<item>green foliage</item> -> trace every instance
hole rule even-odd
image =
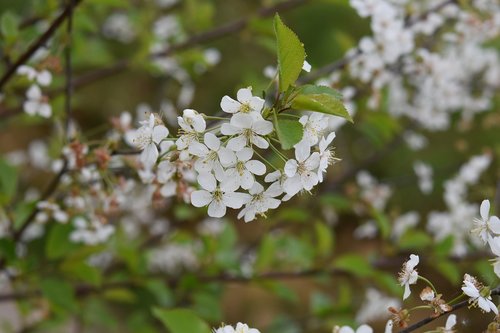
[[[17,169],[8,164],[5,160],[0,158],[0,203],[1,205],[9,203],[12,199],[16,192],[18,177]]]
[[[356,254],[347,254],[337,258],[334,262],[334,266],[335,268],[352,274],[357,277],[362,278],[370,277],[373,273],[373,269],[372,267],[363,256]]]
[[[274,28],[277,44],[278,65],[279,79],[279,91],[284,92],[292,85],[293,85],[301,73],[303,64],[305,60],[306,54],[303,45],[295,33],[283,23],[278,14],[276,14],[274,20]]]
[[[303,133],[303,127],[301,123],[297,120],[293,120],[280,118],[275,117],[275,123],[274,121],[276,131],[281,144],[282,149],[287,150],[292,149],[294,145],[298,143],[302,139]]]
[[[152,312],[155,317],[160,320],[167,329],[169,329],[170,333],[184,333],[188,332],[193,333],[211,333],[209,326],[193,312],[188,309],[175,309],[169,310],[158,308],[153,308]]]
[[[56,278],[48,278],[40,281],[40,287],[43,294],[50,302],[53,307],[54,311],[59,312],[64,312],[68,311],[73,312],[77,310],[77,305],[74,293],[72,286],[67,282],[63,280]]]
[[[315,86],[305,86],[305,88],[299,90],[298,95],[293,100],[292,107],[296,109],[313,111],[335,116],[341,117],[351,122],[353,122],[352,118],[346,109],[337,91],[327,87]]]
[[[18,27],[19,25],[19,19],[16,15],[9,11],[5,11],[0,18],[0,30],[3,37],[8,43],[12,43],[18,35],[19,31]]]

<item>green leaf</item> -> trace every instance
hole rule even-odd
[[[6,38],[11,39],[14,37],[16,37],[19,31],[18,27],[19,25],[19,21],[18,17],[11,12],[7,11],[2,15],[0,25],[2,35]]]
[[[55,259],[60,258],[68,254],[72,250],[76,247],[74,243],[69,240],[69,235],[71,232],[73,227],[69,224],[54,224],[50,230],[47,239],[45,247],[46,256],[50,259]]]
[[[11,201],[11,200],[15,194],[17,186],[18,176],[17,169],[8,164],[4,159],[0,159],[0,204],[5,204]]]
[[[440,260],[435,262],[434,266],[443,276],[449,280],[449,282],[455,285],[459,283],[461,280],[461,274],[459,270],[456,265],[449,261],[440,261]]]
[[[152,308],[153,315],[161,321],[165,327],[169,329],[170,333],[211,333],[210,329],[206,322],[199,318],[195,313],[188,309],[179,309],[167,310],[159,308]]]
[[[307,84],[302,86],[298,88],[298,92],[301,94],[306,95],[325,94],[330,95],[338,99],[342,99],[342,94],[337,90],[327,86]]]
[[[275,117],[275,126],[278,137],[282,147],[282,149],[286,150],[290,149],[302,139],[303,133],[303,127],[301,123],[297,120],[283,119]]]
[[[67,310],[72,311],[76,311],[77,305],[72,286],[66,282],[62,280],[54,278],[47,278],[49,279],[42,280],[40,284],[41,290],[43,294],[51,303],[56,311],[61,311],[63,312]]]
[[[399,240],[399,247],[402,249],[422,249],[428,247],[433,242],[431,237],[426,233],[422,231],[417,230],[413,230],[405,233]]]
[[[340,257],[335,261],[334,266],[336,268],[351,273],[356,276],[361,278],[368,277],[372,275],[374,271],[371,266],[364,257],[354,254],[348,254]]]
[[[315,225],[315,229],[316,239],[315,243],[318,254],[322,256],[327,256],[332,252],[333,242],[332,228],[331,228],[326,225],[322,223],[317,222]]]
[[[380,231],[381,235],[384,239],[387,239],[390,235],[391,230],[391,226],[389,221],[386,215],[382,212],[374,208],[373,208],[371,213],[375,219],[377,225]]]
[[[102,281],[102,277],[101,272],[98,268],[90,266],[85,262],[79,261],[65,261],[61,266],[61,271],[66,275],[72,278],[85,283],[95,286],[99,286]]]
[[[283,23],[278,14],[276,14],[274,18],[274,28],[277,44],[278,65],[279,77],[279,88],[281,92],[286,91],[290,85],[294,84],[301,72],[306,55],[303,45],[295,33]]]
[[[312,88],[304,90],[300,90],[301,92],[296,96],[292,102],[292,108],[297,109],[306,110],[323,113],[330,115],[342,117],[352,123],[353,120],[344,105],[341,99],[338,95],[338,93],[330,91],[321,87],[316,87],[318,89],[316,94]]]

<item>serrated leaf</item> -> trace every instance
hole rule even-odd
[[[172,333],[211,333],[209,326],[192,311],[188,309],[179,309],[167,310],[159,308],[153,308],[152,312],[155,317],[160,320],[167,329]]]
[[[278,14],[276,14],[274,18],[274,28],[277,44],[278,65],[279,77],[279,90],[282,92],[286,91],[290,85],[294,84],[301,72],[305,60],[306,54],[303,45],[295,33],[283,23]]]
[[[282,149],[286,150],[290,149],[302,139],[303,133],[303,127],[301,123],[297,120],[293,120],[277,118],[275,116],[275,125],[277,134],[282,147]]]
[[[345,271],[351,273],[356,276],[362,278],[371,276],[373,274],[374,270],[364,257],[356,254],[348,254],[342,256],[335,260],[334,267]]]
[[[292,103],[292,108],[296,109],[313,111],[335,116],[341,117],[347,120],[352,123],[353,122],[352,118],[345,107],[341,99],[338,97],[329,93],[314,93],[310,94],[301,92],[294,99]]]

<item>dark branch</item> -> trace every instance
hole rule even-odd
[[[412,332],[419,328],[424,326],[429,323],[441,317],[449,314],[455,311],[468,305],[469,304],[468,300],[465,300],[452,306],[452,308],[449,312],[443,313],[436,317],[428,317],[402,330],[398,332],[401,333],[407,333]],[[500,295],[500,287],[497,287],[491,291],[491,295]]]
[[[21,55],[17,61],[10,66],[0,79],[0,92],[4,86],[16,72],[19,67],[28,61],[31,57],[39,48],[43,46],[59,27],[69,16],[72,11],[73,6],[68,6],[52,23],[44,34],[41,35],[38,39],[34,41],[28,49]],[[74,7],[81,2],[81,0],[74,0]]]

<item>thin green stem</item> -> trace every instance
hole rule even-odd
[[[265,162],[275,170],[280,170],[275,166],[271,163],[271,162],[266,159],[260,154],[255,150],[254,151],[254,152],[259,158]]]
[[[433,308],[429,305],[419,305],[421,306],[416,306],[408,310],[409,312],[420,309],[431,309]]]
[[[227,122],[228,118],[224,117],[212,116],[203,115],[204,118],[210,120],[226,120]]]
[[[453,303],[459,300],[465,296],[464,292],[463,294],[462,292],[460,295],[451,300],[452,301],[447,302],[447,304],[452,305],[452,303]]]
[[[271,148],[285,163],[287,162],[287,158],[268,140],[269,144]]]
[[[432,283],[428,279],[424,277],[419,275],[418,278],[419,279],[420,279],[427,283],[433,290],[436,294],[438,294],[436,289]]]

